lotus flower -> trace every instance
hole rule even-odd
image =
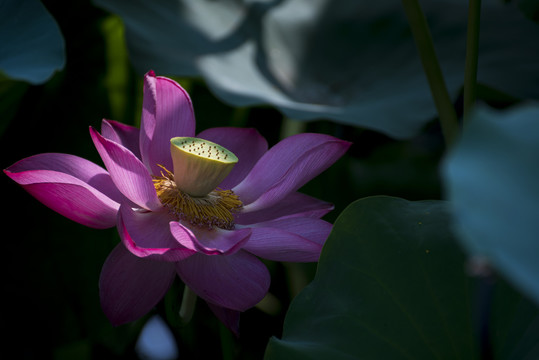
[[[322,134],[300,134],[284,139],[269,150],[266,140],[254,129],[232,128],[214,128],[203,131],[195,137],[195,122],[191,99],[178,83],[164,77],[157,77],[151,70],[145,77],[141,129],[103,119],[101,133],[90,127],[90,134],[107,170],[87,160],[71,155],[54,153],[42,154],[21,160],[3,171],[45,205],[76,222],[95,228],[117,227],[121,240],[105,261],[100,278],[100,299],[105,314],[114,325],[134,321],[148,312],[163,298],[177,274],[187,287],[207,302],[216,315],[234,331],[237,327],[240,313],[256,305],[267,293],[270,282],[270,273],[258,257],[278,261],[307,262],[317,261],[322,247],[331,229],[331,224],[319,218],[332,209],[333,205],[297,192],[300,187],[327,168],[346,152],[350,143]]]

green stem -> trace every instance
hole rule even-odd
[[[454,141],[459,131],[459,127],[456,112],[451,100],[435,51],[429,28],[425,17],[417,0],[402,0],[402,2],[419,54],[439,116],[443,134],[447,145],[449,145]]]
[[[219,323],[219,330],[221,343],[222,359],[225,360],[232,360],[238,358],[235,350],[235,345],[234,338],[230,330],[225,327],[220,321]]]
[[[181,306],[179,311],[179,315],[181,320],[184,324],[188,323],[191,319],[193,315],[197,297],[197,295],[185,284],[182,300]]]
[[[250,109],[251,108],[245,107],[238,107],[234,109],[231,120],[231,125],[229,126],[238,127],[247,127],[248,120]]]
[[[286,117],[284,117],[281,130],[280,137],[282,139],[294,135],[305,132],[306,127],[306,123],[303,121],[294,120],[290,118]]]
[[[476,96],[477,68],[478,58],[479,31],[480,25],[480,16],[481,0],[469,0],[468,21],[465,66],[463,104],[464,120],[474,104]]]

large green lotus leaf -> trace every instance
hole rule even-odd
[[[282,340],[272,338],[266,352],[266,359],[474,359],[477,353],[472,321],[470,296],[472,283],[464,272],[465,257],[451,237],[446,204],[440,201],[428,201],[412,202],[397,198],[381,196],[358,200],[348,207],[338,218],[323,250],[314,281],[294,299],[286,316]]]
[[[228,103],[237,106],[273,104],[290,117],[302,120],[324,118],[377,130],[397,138],[412,137],[436,112],[401,3],[396,0],[276,0],[272,1],[198,0],[93,0],[96,4],[121,16],[125,22],[127,38],[133,63],[141,73],[151,68],[161,74],[178,75],[202,75],[216,95]],[[539,49],[537,42],[539,27],[525,17],[515,4],[505,5],[499,0],[483,0],[480,50],[479,57],[479,81],[516,97],[539,97]],[[421,4],[427,17],[450,94],[455,100],[463,81],[468,0],[422,0]]]
[[[65,62],[64,40],[55,20],[39,0],[19,0],[15,1],[5,0],[0,0],[0,71],[12,79],[23,80],[33,84],[38,84],[46,82],[56,70],[63,69]]]
[[[503,274],[525,293],[539,301],[539,103],[525,105],[504,111],[497,111],[484,107],[477,109],[471,116],[469,123],[464,127],[462,137],[446,160],[444,166],[444,175],[448,196],[453,205],[456,221],[455,225],[462,242],[472,254],[485,257]]]
[[[489,326],[490,347],[482,351],[485,356],[492,350],[493,359],[537,359],[539,354],[539,310],[504,282],[478,281],[471,278],[465,272],[465,256],[451,234],[450,217],[445,201],[426,201],[412,202],[397,198],[379,196],[359,200],[350,205],[338,218],[323,250],[314,281],[293,300],[286,316],[282,339],[272,338],[266,350],[266,360],[285,359],[480,359],[478,329]]]

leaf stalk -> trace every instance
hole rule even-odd
[[[451,100],[435,50],[428,24],[422,10],[420,5],[417,0],[402,0],[403,7],[407,17],[414,40],[416,44],[424,71],[428,81],[432,96],[436,106],[438,113],[443,135],[446,143],[449,146],[453,143],[459,131],[459,126],[456,111]]]

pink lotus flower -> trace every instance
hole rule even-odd
[[[92,228],[107,228],[117,225],[121,240],[105,261],[100,278],[100,296],[103,310],[113,324],[117,325],[135,320],[147,313],[163,298],[177,274],[186,285],[209,304],[214,313],[232,329],[236,330],[240,312],[255,306],[267,293],[270,282],[269,271],[257,257],[278,261],[308,262],[316,261],[332,226],[319,218],[332,209],[332,205],[298,192],[300,187],[327,168],[346,152],[350,143],[322,134],[300,134],[287,138],[268,150],[267,142],[256,130],[237,128],[214,128],[203,131],[195,137],[195,121],[190,97],[176,82],[150,72],[145,76],[144,95],[141,129],[103,119],[101,133],[90,127],[90,134],[107,170],[89,161],[72,155],[52,153],[38,155],[21,160],[3,171],[46,206],[75,221]]]

